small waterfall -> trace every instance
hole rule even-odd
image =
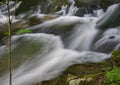
[[[120,14],[119,10],[120,12],[120,2],[119,4],[115,4],[107,8],[109,9],[105,12],[107,13],[104,13],[104,15],[100,17],[99,18],[98,23],[97,21],[97,26],[96,27],[100,29],[106,29],[119,26],[120,25],[119,21],[120,23],[120,17],[119,19]],[[114,22],[115,22],[115,23],[114,24]]]
[[[18,58],[18,60],[22,58],[26,59],[17,69],[13,70],[13,85],[28,85],[45,80],[48,80],[57,76],[69,66],[73,65],[74,64],[90,62],[99,62],[110,57],[110,55],[102,54],[104,53],[86,52],[77,52],[72,50],[64,49],[60,37],[52,35],[44,34],[26,34],[18,36],[13,36],[12,39],[12,57],[17,59],[13,62],[15,65],[15,62]],[[8,75],[4,75],[4,76],[0,78],[0,84],[3,85],[8,85],[8,82],[6,82],[8,78]],[[0,59],[4,59],[7,54],[7,53],[3,52],[5,53],[0,54],[0,55],[4,56]],[[4,50],[6,50],[6,48],[0,47],[0,51],[1,49]],[[19,60],[18,62],[20,62]]]
[[[40,5],[36,8],[35,13],[36,14],[40,14],[41,12],[41,6]]]
[[[56,14],[59,14],[65,16],[66,15],[67,5],[63,6],[62,6],[60,11],[56,12]]]
[[[69,41],[70,42],[68,46],[68,48],[73,49],[80,50],[81,51],[85,50],[83,51],[88,50],[89,50],[91,46],[91,44],[97,32],[98,31],[94,28],[95,26],[95,24],[94,19],[89,19],[89,22],[86,23],[81,25],[77,25],[73,31],[73,34],[70,36]]]
[[[76,15],[74,14],[76,13],[78,9],[75,5],[75,2],[73,0],[71,5],[71,7],[70,5],[67,15],[68,16]]]
[[[58,14],[62,14],[64,16],[74,16],[78,9],[75,5],[75,1],[73,0],[69,0],[67,1],[71,4],[70,7],[68,5],[62,6],[61,10],[55,13]]]
[[[112,12],[110,8],[109,9],[105,14],[101,11],[96,11],[96,17],[91,14],[88,16],[84,15],[83,17],[79,17],[75,16],[75,12],[76,13],[78,9],[75,5],[75,4],[74,0],[68,0],[69,5],[65,5],[61,7],[61,10],[52,14],[40,14],[43,13],[41,9],[42,6],[40,5],[36,7],[38,9],[34,10],[32,9],[27,11],[24,13],[17,16],[13,18],[13,22],[12,23],[13,27],[12,31],[13,33],[20,29],[28,29],[32,31],[32,33],[30,34],[13,35],[11,44],[12,48],[12,61],[13,85],[32,85],[37,82],[40,82],[45,80],[49,80],[58,76],[68,67],[75,64],[79,64],[91,62],[93,63],[100,62],[111,57],[111,56],[110,52],[115,49],[120,49],[120,31],[119,27],[114,26],[119,26],[119,22],[111,25],[108,24],[109,20],[112,21],[111,16],[113,19],[113,21],[119,21],[119,14],[118,9],[119,11],[120,4],[114,5],[113,4],[112,10]],[[8,83],[7,62],[7,54],[8,47],[6,43],[6,40],[2,39],[0,39],[2,43],[0,43],[0,76],[0,85],[9,85]],[[3,34],[2,35],[7,32],[7,28],[8,28],[6,16],[4,16],[8,14],[4,8],[5,4],[4,5],[0,6],[1,13],[0,11],[0,34]],[[108,27],[116,27],[107,30],[99,30],[95,28],[103,29],[101,28],[107,25]],[[104,52],[106,44],[108,46],[107,48],[109,52]],[[11,8],[11,14],[14,10],[14,6],[13,5]],[[32,18],[34,20],[35,18],[35,21],[29,20]],[[51,3],[52,3],[51,0],[47,0]],[[117,13],[115,17],[112,17]],[[20,3],[18,3],[18,7]],[[109,15],[110,10],[111,12]],[[5,66],[5,68],[2,67]],[[108,14],[109,16],[106,15]],[[1,35],[0,38],[2,37]]]
[[[103,9],[99,9],[98,11],[97,9],[95,13],[97,17],[101,17],[104,13]]]
[[[11,1],[9,2],[10,12],[13,15],[14,15],[14,11],[15,11],[15,9],[17,9],[20,5],[22,2],[20,1],[17,4],[15,4],[15,2]],[[0,11],[4,14],[7,15],[8,14],[7,7],[5,4],[0,6]],[[15,5],[17,5],[15,6]]]

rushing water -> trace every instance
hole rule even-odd
[[[73,0],[72,0],[68,3],[71,3],[71,6],[69,8],[67,5],[62,7],[62,9],[54,14],[58,14],[62,13],[62,15],[60,16],[53,15],[51,20],[39,21],[33,25],[26,29],[31,29],[33,33],[29,34],[17,35],[12,36],[12,65],[13,71],[12,69],[13,77],[13,85],[32,85],[33,83],[40,82],[45,80],[49,80],[59,75],[68,67],[75,64],[85,63],[92,62],[100,62],[106,59],[110,58],[110,53],[113,49],[119,49],[120,43],[119,45],[118,39],[120,39],[120,33],[118,33],[119,29],[120,28],[113,28],[104,32],[101,32],[101,30],[95,28],[100,26],[101,24],[99,17],[92,17],[88,16],[84,17],[78,17],[74,16],[78,8],[73,4],[75,4]],[[7,66],[7,47],[6,38],[2,38],[2,43],[0,47],[0,60],[1,66],[0,72],[3,74],[0,74],[0,85],[8,85],[8,75],[7,70],[2,65]],[[24,21],[23,19],[14,19],[12,23],[15,29],[22,27],[26,27],[26,17],[29,19],[28,15],[23,14],[18,17],[21,18],[25,17]],[[7,32],[7,26],[5,14],[1,12],[0,17],[2,18],[0,21],[0,32],[1,34]],[[34,17],[38,19],[35,20],[40,20],[50,15],[38,14],[40,13],[40,9],[36,9],[39,11],[35,11],[33,15],[29,13],[30,17]],[[102,49],[105,49],[103,44],[106,43],[105,45],[114,45],[110,48],[111,50],[110,51],[105,53]],[[104,14],[102,11],[98,13],[96,13],[97,15],[95,16],[104,16]],[[113,6],[114,10],[118,6]],[[97,21],[99,26],[95,26]],[[98,35],[99,39],[95,39]],[[111,44],[111,42],[115,42],[115,44]],[[100,48],[101,44],[103,48]],[[99,51],[98,47],[101,50]],[[5,30],[1,29],[5,28]],[[105,19],[104,22],[106,21]],[[24,23],[22,22],[25,21]],[[16,23],[18,24],[13,24]]]

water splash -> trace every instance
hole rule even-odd
[[[69,5],[62,6],[60,11],[56,12],[56,14],[62,14],[62,16],[74,16],[78,9],[75,5],[75,1],[73,0],[68,0],[68,2],[72,5],[68,6]]]
[[[99,62],[106,59],[110,57],[110,55],[102,54],[104,53],[86,52],[77,52],[72,50],[64,49],[62,43],[60,39],[60,37],[46,34],[23,34],[25,35],[15,36],[12,39],[12,49],[13,57],[17,57],[17,58],[26,56],[31,57],[35,57],[31,59],[27,59],[21,66],[16,69],[13,70],[13,85],[31,85],[31,84],[45,80],[50,80],[50,79],[55,77],[59,75],[65,69],[69,66],[73,65],[74,64],[90,62]],[[8,82],[6,82],[8,79],[8,75],[6,75],[0,78],[0,84],[3,85],[8,85]],[[37,53],[36,51],[33,55],[25,52],[32,52],[30,51],[34,49],[34,50],[37,49]],[[37,48],[38,46],[39,48],[40,44],[43,44],[42,52]],[[28,42],[31,42],[32,45],[29,46]],[[22,50],[24,51],[20,51],[20,49]],[[18,47],[21,46],[21,48]],[[28,50],[30,50],[29,51],[25,51]],[[25,45],[22,45],[23,44]]]
[[[71,35],[68,39],[70,43],[69,44],[67,47],[68,48],[82,51],[85,50],[83,51],[88,50],[90,50],[91,44],[95,36],[98,31],[98,30],[95,29],[95,27],[96,23],[95,23],[97,19],[98,18],[94,18],[90,17],[88,18],[88,22],[85,23],[81,25],[82,24],[79,24],[76,26],[75,27],[72,34]]]
[[[109,55],[102,53],[89,51],[91,47],[91,45],[95,36],[99,30],[96,30],[95,27],[97,19],[89,16],[85,17],[77,17],[73,15],[76,13],[77,9],[73,0],[69,0],[71,5],[67,6],[69,5],[62,6],[62,10],[56,13],[62,13],[63,16],[37,24],[37,25],[29,27],[28,29],[32,30],[34,32],[42,32],[48,30],[53,31],[57,29],[61,30],[65,30],[63,33],[67,30],[64,29],[72,29],[72,33],[66,38],[67,40],[67,48],[65,48],[60,36],[56,36],[54,35],[41,33],[27,34],[15,36],[12,37],[12,47],[13,67],[13,85],[30,85],[34,83],[52,79],[59,75],[68,67],[75,64],[85,63],[92,62],[100,62],[106,59],[110,58],[111,55]],[[0,59],[5,61],[1,61],[0,60],[0,64],[2,62],[2,63],[1,67],[6,64],[7,60],[7,44],[5,43],[4,45],[0,46]],[[8,85],[8,76],[6,71],[4,71],[0,76],[0,85]],[[1,18],[0,21],[3,25],[0,24],[0,28],[5,28],[6,24],[6,22],[4,16],[5,15],[0,15]],[[105,40],[109,38],[108,36],[104,38],[103,38],[95,43],[95,47],[99,47],[97,45],[101,43],[104,39]],[[109,31],[102,34],[107,36],[110,32],[111,35],[116,33],[118,31],[114,30],[116,31]],[[115,49],[119,49],[120,48],[119,41],[116,45]],[[36,14],[42,13],[40,12],[40,7],[38,7]],[[41,14],[38,18],[43,18],[45,14]],[[120,40],[118,35],[116,39],[115,37],[115,41],[116,43],[119,39]],[[70,28],[71,23],[75,27]],[[28,11],[28,15],[26,14],[27,19],[29,14],[30,15],[31,15]],[[57,34],[60,31],[56,30]],[[119,11],[119,5],[117,5],[118,9]],[[117,8],[113,9],[113,13],[114,11]],[[34,13],[36,12],[32,12],[30,13]],[[2,29],[0,29],[1,33]],[[119,14],[118,12],[117,17]]]

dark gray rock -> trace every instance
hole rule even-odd
[[[96,27],[97,28],[101,30],[103,30],[114,27],[120,26],[120,4],[114,4],[116,5],[112,5],[112,6],[108,8],[107,12],[98,20]]]
[[[120,44],[118,44],[115,48],[114,50],[120,50]]]
[[[117,45],[120,44],[120,36],[119,35],[111,34],[109,35],[104,36],[95,43],[94,47],[94,51],[106,53],[110,53],[113,49],[114,50]]]
[[[45,13],[48,11],[50,11],[48,10],[52,8],[50,8],[51,4],[49,1],[50,0],[34,0],[36,1],[30,0],[22,0],[22,1],[21,5],[17,8],[16,12],[16,16],[17,15],[21,13],[23,13],[30,10],[36,10],[36,9],[40,4],[42,12]]]
[[[95,39],[93,43],[93,50],[95,51],[107,53],[110,53],[112,50],[120,48],[118,46],[120,43],[120,27],[115,27],[117,28],[110,28],[104,31],[102,31],[99,33],[98,34]]]

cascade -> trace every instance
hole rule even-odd
[[[89,63],[90,62],[95,63],[103,61],[111,57],[111,52],[115,49],[119,50],[120,48],[120,29],[119,25],[120,25],[117,21],[119,21],[119,15],[118,11],[120,8],[120,4],[116,4],[112,6],[104,13],[102,9],[98,10],[95,11],[96,15],[94,17],[92,13],[91,12],[90,16],[86,16],[86,12],[83,17],[74,16],[78,10],[78,7],[75,6],[75,4],[74,0],[68,0],[69,5],[65,5],[60,8],[62,9],[55,12],[56,13],[48,14],[43,14],[41,9],[41,5],[37,6],[35,11],[32,9],[13,17],[12,25],[13,27],[12,32],[13,34],[11,39],[12,39],[11,43],[12,51],[12,67],[13,81],[13,85],[31,85],[37,82],[41,82],[47,80],[49,80],[58,76],[67,68],[72,65],[77,64]],[[7,58],[8,50],[7,39],[4,35],[7,31],[8,26],[7,21],[7,12],[4,8],[5,6],[4,4],[0,6],[0,61],[0,85],[9,85],[7,81],[8,81],[7,65]],[[19,35],[15,34],[14,33],[20,29],[25,29],[33,31],[31,32],[33,33]],[[14,5],[11,5],[15,2],[11,2],[10,4],[11,14],[14,12]],[[112,25],[109,25],[109,21],[111,23],[112,18],[116,23]],[[23,2],[19,2],[16,7],[18,7]],[[52,3],[51,0],[47,0],[51,3]],[[117,16],[113,17],[115,14],[115,12]],[[108,15],[109,11],[111,13]],[[105,28],[104,30],[102,29]]]

